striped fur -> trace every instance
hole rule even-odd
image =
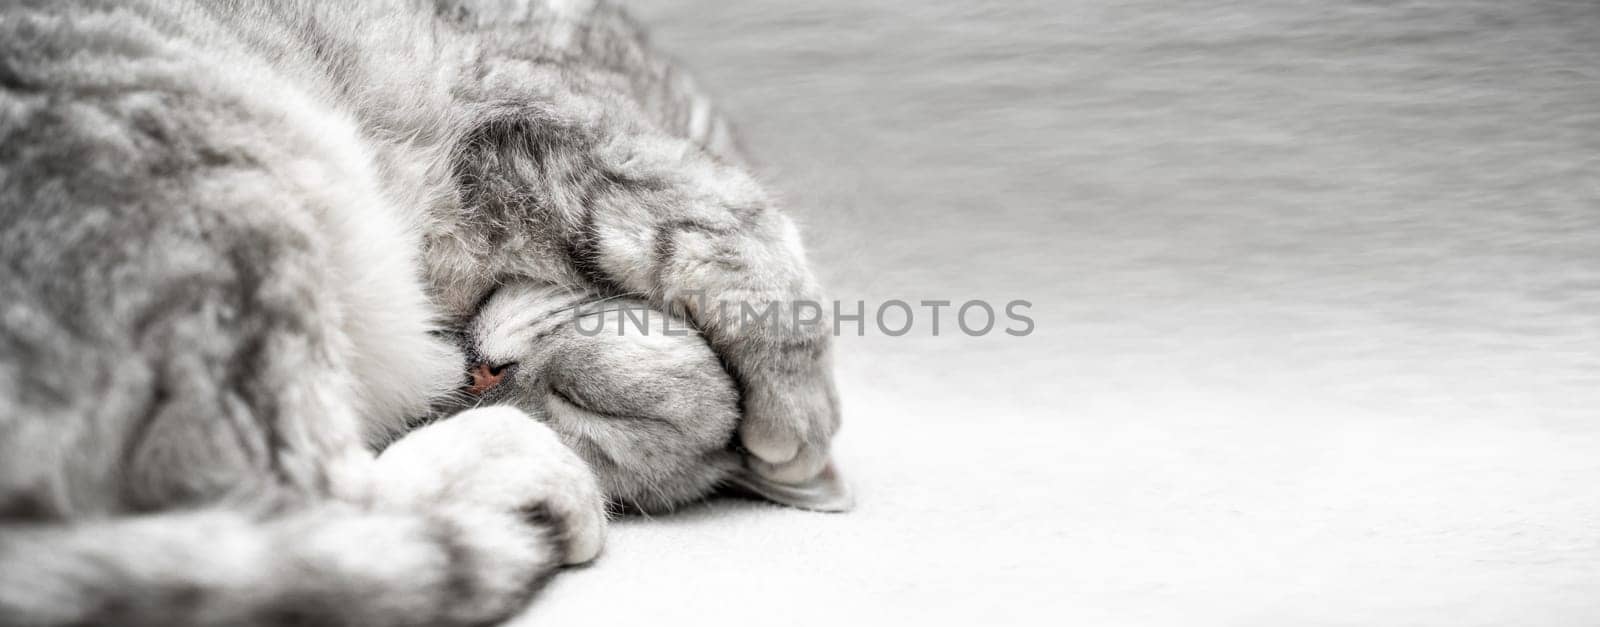
[[[592,560],[604,535],[603,494],[594,474],[549,426],[513,408],[484,407],[399,435],[458,383],[464,355],[438,332],[466,322],[500,282],[525,280],[608,296],[628,294],[697,326],[740,395],[739,437],[752,477],[806,487],[820,477],[838,417],[821,333],[742,328],[684,296],[696,289],[717,300],[817,300],[795,229],[745,170],[726,123],[683,75],[649,52],[637,29],[614,8],[593,3],[385,0],[341,6],[307,0],[19,0],[0,5],[0,624],[237,624],[466,625],[497,621],[516,609],[558,564]]]
[[[681,317],[655,308],[642,299],[573,291],[554,285],[515,280],[496,289],[467,326],[463,343],[474,361],[499,368],[503,377],[480,395],[461,399],[473,404],[510,404],[540,416],[591,467],[608,499],[625,510],[651,512],[670,510],[721,487],[732,487],[778,503],[819,511],[849,510],[852,498],[834,473],[823,473],[805,482],[775,482],[745,466],[732,443],[739,418],[737,386],[701,333]],[[460,406],[446,405],[445,413]]]

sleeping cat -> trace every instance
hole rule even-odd
[[[304,0],[22,0],[0,4],[0,624],[231,624],[467,625],[498,621],[518,609],[558,565],[592,560],[603,546],[606,498],[644,510],[669,507],[727,481],[793,503],[827,509],[847,503],[826,455],[839,419],[822,327],[744,326],[699,302],[736,301],[789,303],[820,300],[795,229],[742,166],[726,125],[686,78],[656,57],[617,8],[583,2],[377,0],[350,6]],[[624,299],[675,315],[699,334],[654,348],[633,336],[554,343],[526,335],[550,288],[599,304]],[[451,401],[468,357],[475,363],[472,408],[405,433],[414,418]],[[448,340],[448,328],[467,329],[466,351]]]

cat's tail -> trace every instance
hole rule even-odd
[[[341,503],[322,503],[260,515],[225,508],[151,514],[64,524],[0,523],[0,626],[103,625],[160,626],[201,625],[339,625],[364,626],[477,625],[498,622],[518,611],[560,563],[563,549],[549,517],[530,511],[525,521],[511,514],[473,508],[444,508],[426,511],[372,511]]]

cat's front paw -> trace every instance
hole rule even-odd
[[[518,514],[531,524],[549,528],[564,552],[563,563],[578,564],[594,560],[604,543],[607,522],[604,499],[591,470],[549,428],[514,407],[496,406],[469,410],[411,432],[382,452],[377,461],[376,497],[390,504],[409,507],[467,504]]]
[[[762,476],[781,483],[799,484],[818,476],[828,463],[830,442],[840,423],[839,409],[835,391],[825,363],[795,365],[781,376],[747,376],[744,403],[745,414],[739,430],[741,444],[753,455],[749,465]]]

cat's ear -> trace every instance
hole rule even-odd
[[[845,512],[853,508],[855,504],[851,491],[838,472],[834,463],[830,460],[821,473],[809,480],[798,484],[776,482],[762,476],[748,468],[742,468],[733,475],[730,485],[740,491],[780,504],[807,510],[826,512]]]

